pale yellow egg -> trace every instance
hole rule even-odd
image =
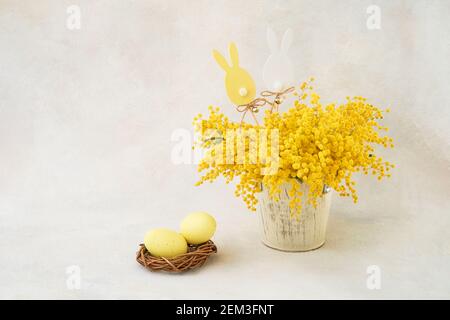
[[[178,233],[174,231],[164,228],[160,228],[149,231],[145,236],[144,242],[145,246],[152,256],[159,257],[172,258],[178,255],[186,253],[188,249],[187,243],[184,237]]]
[[[194,212],[185,217],[181,223],[181,233],[186,240],[190,244],[199,244],[207,242],[214,234],[216,229],[216,222],[214,218],[209,214],[205,212]]]

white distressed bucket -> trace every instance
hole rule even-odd
[[[321,247],[324,243],[326,239],[326,232],[331,202],[331,193],[329,188],[325,188],[323,196],[317,200],[317,204],[316,208],[307,203],[307,197],[308,187],[302,183],[300,188],[303,193],[302,200],[302,210],[299,218],[292,217],[289,205],[290,197],[287,192],[291,185],[286,183],[282,187],[279,201],[270,200],[267,188],[263,188],[263,191],[259,195],[257,210],[260,218],[260,222],[262,233],[262,240],[265,245],[272,248],[285,251],[309,251]]]

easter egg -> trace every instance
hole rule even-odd
[[[149,231],[145,236],[144,243],[146,248],[152,256],[159,257],[172,258],[178,255],[186,253],[188,249],[186,240],[183,236],[176,232],[168,229],[160,228]]]
[[[185,217],[181,224],[181,233],[186,240],[190,244],[199,244],[207,242],[214,234],[216,229],[216,221],[212,216],[205,212],[194,212]]]

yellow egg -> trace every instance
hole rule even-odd
[[[186,253],[188,249],[187,243],[184,237],[177,232],[164,228],[160,228],[149,231],[145,236],[144,242],[145,246],[152,256],[159,257],[172,258],[178,255]]]
[[[214,234],[216,227],[216,221],[212,216],[205,212],[195,212],[188,215],[181,223],[181,233],[186,240],[190,244],[199,244],[207,242]]]

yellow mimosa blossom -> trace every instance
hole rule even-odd
[[[393,148],[393,139],[380,133],[388,129],[378,123],[383,117],[383,111],[369,103],[362,97],[347,98],[345,103],[323,105],[318,94],[312,90],[311,82],[304,82],[299,87],[300,91],[294,95],[298,98],[291,107],[283,112],[266,109],[263,123],[258,125],[230,121],[218,108],[209,107],[209,118],[204,119],[201,114],[194,118],[194,127],[200,138],[196,145],[206,150],[205,155],[199,164],[198,171],[204,173],[197,185],[207,181],[211,182],[221,175],[227,183],[238,177],[240,179],[236,187],[235,195],[242,198],[250,210],[255,210],[257,202],[256,195],[263,187],[268,189],[271,196],[276,200],[280,191],[280,186],[287,181],[292,187],[289,192],[292,199],[290,205],[294,213],[301,213],[301,196],[298,185],[303,182],[309,186],[308,201],[315,206],[318,197],[322,197],[325,186],[333,188],[342,196],[352,196],[354,203],[358,199],[352,175],[358,172],[375,175],[379,180],[385,177],[390,177],[389,170],[395,166],[376,155],[374,147],[378,145],[387,148]],[[231,141],[227,132],[239,132],[270,133],[276,131],[278,135],[277,155],[270,154],[269,158],[279,157],[278,170],[273,174],[264,174],[262,169],[267,168],[271,163],[254,160],[260,158],[261,145],[253,142],[255,135],[244,136],[242,140]],[[243,146],[243,154],[233,152],[239,145]],[[273,143],[268,139],[266,149],[270,151]]]

